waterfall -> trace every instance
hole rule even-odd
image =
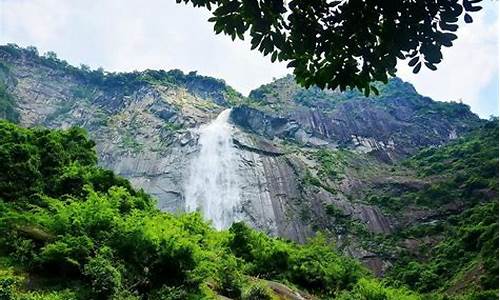
[[[220,113],[215,120],[197,129],[199,136],[198,142],[199,146],[199,152],[193,159],[189,168],[189,173],[188,178],[185,182],[185,189],[186,211],[193,211],[200,210],[205,218],[212,221],[213,226],[218,229],[224,229],[229,227],[233,222],[238,220],[238,212],[240,205],[240,188],[237,171],[238,163],[238,156],[234,147],[232,137],[234,128],[228,121],[231,110],[227,109]]]

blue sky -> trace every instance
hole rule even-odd
[[[221,78],[244,94],[264,83],[289,73],[284,64],[272,64],[269,58],[251,50],[248,42],[232,42],[229,37],[215,35],[210,24],[206,21],[209,16],[206,11],[177,3],[173,0],[101,0],[97,1],[77,0],[0,0],[0,44],[15,43],[21,46],[35,45],[41,52],[54,51],[62,58],[75,65],[86,64],[94,68],[101,66],[110,71],[126,71],[150,69],[169,69],[178,68],[186,72],[196,70],[201,74]],[[484,0],[482,11],[474,15],[475,22],[461,27],[458,32],[459,37],[454,46],[444,51],[444,60],[438,67],[438,71],[423,70],[415,76],[404,63],[400,63],[398,75],[415,86],[420,93],[440,101],[461,101],[470,105],[473,111],[484,117],[498,114],[499,91],[498,87],[499,75],[499,22],[498,13],[500,1]]]

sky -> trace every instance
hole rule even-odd
[[[251,51],[249,41],[232,41],[229,36],[215,35],[211,24],[207,20],[210,14],[205,10],[178,3],[173,0],[95,0],[0,0],[0,44],[15,43],[21,46],[36,46],[40,53],[53,50],[61,58],[74,65],[85,64],[93,68],[103,67],[106,71],[128,71],[150,69],[180,69],[185,72],[196,71],[200,74],[220,78],[244,94],[257,87],[292,72],[282,63],[271,63],[269,57],[263,57],[258,51]],[[422,68],[419,74],[414,75],[404,62],[398,64],[398,76],[414,85],[419,93],[440,101],[461,101],[471,106],[472,111],[486,118],[492,115],[498,115],[499,89],[499,0],[483,0],[483,10],[473,15],[474,23],[461,26],[457,33],[459,37],[453,47],[444,49],[444,59],[435,72]]]

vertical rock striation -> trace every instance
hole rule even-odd
[[[374,247],[363,242],[368,235],[388,235],[401,223],[397,216],[388,215],[375,205],[367,202],[360,190],[366,185],[386,187],[421,185],[414,177],[386,178],[385,172],[393,164],[424,147],[441,145],[460,137],[483,122],[463,104],[436,102],[418,94],[412,86],[396,78],[380,88],[381,96],[366,98],[355,92],[323,91],[315,88],[301,89],[289,76],[255,89],[247,99],[220,80],[178,70],[123,73],[107,73],[76,68],[59,59],[43,57],[32,51],[12,46],[0,46],[0,80],[13,100],[22,125],[61,128],[76,126],[85,127],[96,142],[100,165],[113,170],[157,198],[159,209],[175,212],[200,208],[216,227],[225,228],[234,220],[242,220],[264,232],[302,242],[319,230],[330,233],[347,253],[365,260],[380,273],[386,264],[369,249]],[[405,216],[405,224],[429,213],[418,211]],[[322,161],[322,150],[335,154],[331,161]],[[366,231],[356,232],[361,227]]]

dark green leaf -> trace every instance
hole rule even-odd
[[[472,23],[473,21],[472,17],[468,14],[466,13],[464,16],[464,21],[467,23]]]
[[[421,69],[421,65],[422,65],[420,61],[413,69],[413,73],[417,74],[420,70]]]
[[[409,67],[410,66],[414,66],[419,61],[419,57],[418,56],[413,58],[408,62]]]
[[[438,69],[437,68],[434,64],[427,62],[424,63],[426,67],[434,71]]]

